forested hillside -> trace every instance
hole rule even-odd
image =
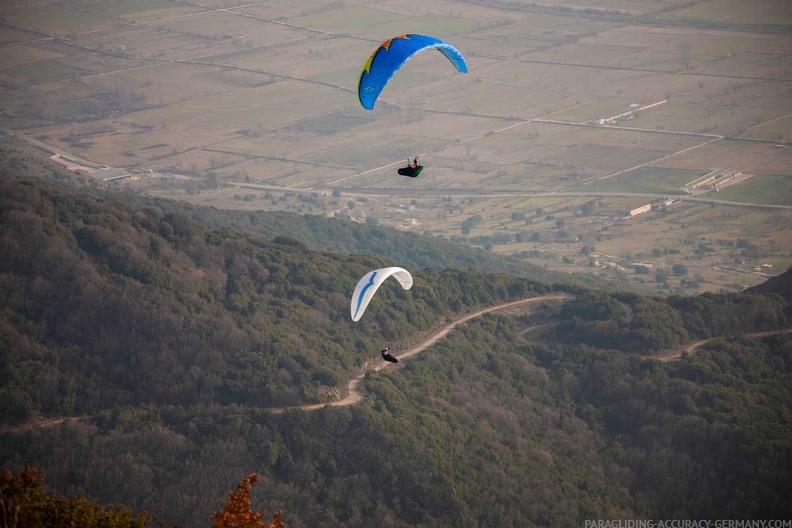
[[[746,292],[759,294],[766,293],[775,293],[782,296],[787,302],[792,302],[792,267],[787,272],[769,279],[766,282],[750,288]]]
[[[364,254],[390,259],[406,265],[421,268],[429,267],[440,270],[447,268],[465,269],[470,268],[486,272],[500,272],[550,283],[562,282],[606,290],[629,289],[628,283],[613,283],[592,275],[580,274],[567,274],[548,270],[515,257],[497,254],[463,244],[398,230],[391,227],[366,225],[348,220],[332,219],[317,215],[302,215],[286,212],[254,212],[224,211],[193,206],[175,201],[144,198],[151,206],[165,212],[180,212],[193,220],[209,227],[227,226],[241,232],[272,239],[286,233],[311,249],[337,252],[345,254]]]
[[[156,519],[188,526],[208,526],[230,491],[246,474],[260,474],[253,500],[261,511],[282,511],[286,527],[581,526],[586,519],[649,518],[789,518],[792,514],[788,491],[792,486],[792,333],[747,338],[746,333],[789,328],[785,298],[773,292],[660,299],[547,285],[524,278],[466,270],[411,269],[416,283],[411,290],[383,287],[359,324],[349,321],[349,296],[358,278],[371,268],[393,263],[384,258],[313,251],[286,234],[271,241],[195,220],[182,213],[127,204],[64,184],[0,180],[0,464],[0,469],[42,468],[48,485],[69,497],[83,490],[89,498],[151,512]],[[367,374],[361,384],[365,398],[359,406],[273,413],[267,408],[332,399],[383,343],[399,345],[476,308],[555,290],[571,291],[576,298],[541,315],[510,312],[476,317],[400,367]],[[664,364],[650,357],[653,352],[714,336],[694,353]],[[48,425],[33,428],[27,420],[37,415],[53,419]]]
[[[421,269],[428,267],[439,271],[448,268],[465,269],[470,268],[485,272],[500,272],[550,283],[578,284],[605,290],[630,289],[627,283],[614,283],[587,274],[567,274],[550,271],[515,257],[500,255],[447,240],[442,240],[383,226],[372,226],[341,219],[332,219],[316,215],[303,215],[286,212],[238,211],[199,207],[183,202],[148,197],[127,189],[119,190],[113,187],[103,190],[87,182],[82,182],[82,193],[102,200],[118,202],[135,209],[148,209],[162,216],[168,213],[182,215],[209,229],[229,228],[237,232],[271,240],[284,235],[301,242],[308,249],[346,254],[364,254],[388,259],[407,267]],[[82,181],[57,163],[30,156],[13,149],[0,147],[0,166],[8,179],[39,179]]]
[[[49,186],[0,181],[0,322],[3,342],[0,416],[4,422],[22,420],[36,414],[84,414],[119,405],[158,404],[241,404],[267,407],[321,401],[322,395],[346,382],[348,373],[376,355],[382,344],[392,344],[427,329],[446,314],[548,291],[549,287],[523,279],[464,271],[413,270],[415,285],[410,291],[382,287],[362,322],[349,321],[349,297],[358,279],[371,269],[390,263],[377,258],[312,252],[291,239],[259,240],[224,229],[209,230],[176,213],[161,216],[152,210],[135,210]]]
[[[576,526],[591,518],[788,518],[792,513],[787,491],[792,484],[792,413],[790,381],[792,342],[787,334],[755,340],[715,340],[687,359],[667,363],[581,345],[537,344],[522,337],[532,323],[518,316],[492,315],[473,321],[401,369],[371,375],[365,380],[366,401],[364,406],[275,415],[247,406],[216,407],[146,406],[116,408],[86,421],[3,436],[0,460],[15,467],[24,462],[46,467],[49,481],[62,490],[86,489],[92,497],[147,509],[159,517],[193,526],[208,526],[208,516],[221,505],[225,491],[249,471],[257,471],[262,477],[253,499],[264,511],[284,510],[288,527],[329,526]]]
[[[630,294],[607,294],[599,292],[586,292],[564,305],[559,315],[562,322],[555,331],[555,337],[560,341],[609,348],[646,355],[679,346],[689,341],[716,336],[734,336],[746,333],[784,328],[787,323],[784,298],[768,289],[769,295],[729,294],[716,295],[707,293],[694,297],[653,298]]]

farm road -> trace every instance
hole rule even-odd
[[[466,189],[442,189],[442,195],[460,198],[534,197],[536,198],[561,196],[601,197],[605,196],[614,197],[640,197],[654,199],[664,198],[669,195],[662,193],[640,192],[582,191],[496,191],[479,188],[468,188]],[[439,194],[437,189],[416,189],[412,190],[392,188],[384,188],[372,189],[363,187],[355,188],[351,187],[343,189],[344,196],[382,197],[391,197],[396,196],[434,198]],[[224,183],[235,187],[268,190],[285,191],[303,194],[322,193],[330,194],[333,190],[329,187],[296,187],[235,181],[230,181]],[[766,209],[792,209],[792,205],[776,204],[768,204],[753,202],[738,202],[683,195],[674,196],[682,201],[743,207]],[[384,166],[386,168],[390,166],[405,163],[403,161]],[[359,173],[342,179],[348,179],[364,174]],[[365,172],[371,172],[380,168]]]

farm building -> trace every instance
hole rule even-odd
[[[649,211],[651,210],[652,206],[650,203],[648,203],[632,209],[625,212],[624,215],[626,217],[633,217]]]
[[[681,200],[677,198],[664,198],[651,203],[651,209],[655,211],[660,211],[666,209],[671,206],[675,204],[680,203]]]

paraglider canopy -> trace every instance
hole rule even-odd
[[[460,52],[450,44],[446,42],[431,36],[415,34],[407,34],[394,37],[382,43],[371,55],[362,70],[359,82],[358,95],[362,106],[368,110],[372,110],[381,92],[398,70],[411,58],[418,53],[426,49],[435,48],[448,58],[459,72],[467,73],[468,69],[466,61]]]
[[[405,290],[409,290],[413,286],[413,281],[412,277],[408,271],[400,267],[387,267],[370,271],[360,279],[356,286],[351,299],[351,316],[353,321],[357,321],[361,318],[373,296],[382,283],[389,277],[394,276]]]

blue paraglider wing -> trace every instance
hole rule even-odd
[[[415,34],[406,34],[389,39],[380,45],[370,56],[361,73],[358,91],[359,99],[363,107],[369,110],[373,109],[375,102],[384,88],[396,72],[414,55],[426,49],[435,48],[447,57],[459,72],[467,73],[468,69],[465,59],[459,51],[448,43],[431,36]]]

